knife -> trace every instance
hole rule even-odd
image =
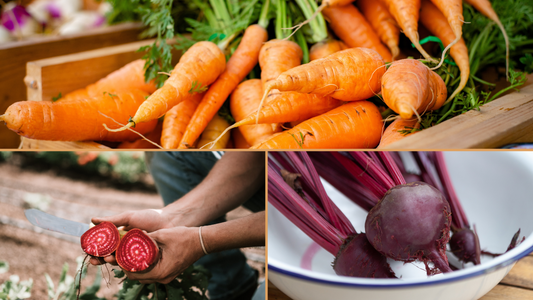
[[[80,237],[84,233],[90,228],[89,224],[86,224],[65,219],[54,216],[37,209],[25,209],[25,215],[29,222],[34,225],[45,229],[69,235]]]

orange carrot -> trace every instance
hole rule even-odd
[[[291,129],[283,132],[268,140],[251,148],[257,149],[329,149],[352,148],[368,148],[377,146],[379,142],[383,124],[381,115],[378,109],[373,103],[366,101],[358,101],[345,104],[326,113],[303,122]]]
[[[259,51],[268,38],[267,31],[259,25],[251,25],[246,30],[238,47],[229,60],[227,64],[226,69],[209,89],[194,114],[185,132],[182,140],[180,144],[180,148],[186,148],[186,145],[192,145],[198,138],[209,122],[218,111],[228,97],[235,88],[253,68],[258,62]]]
[[[447,45],[443,51],[441,59],[438,65],[431,69],[436,69],[440,67],[444,61],[445,55],[447,51],[461,39],[462,35],[462,26],[464,21],[463,12],[462,0],[430,0],[446,18],[448,23],[452,30],[454,34],[454,38],[452,42]]]
[[[127,131],[115,133],[107,131],[101,124],[105,124],[109,127],[118,127],[114,120],[119,120],[135,113],[148,94],[139,90],[133,90],[128,92],[122,92],[115,95],[100,95],[92,99],[72,100],[64,100],[55,102],[45,101],[23,101],[12,104],[3,116],[0,116],[0,121],[6,122],[8,128],[23,136],[34,139],[64,141],[85,141],[89,140],[104,141],[113,141],[136,140],[139,136],[133,132]],[[136,125],[135,131],[144,134],[153,130],[158,120]]]
[[[383,100],[387,105],[391,109],[400,115],[404,119],[411,119],[414,114],[421,114],[429,110],[434,110],[440,108],[446,99],[447,92],[446,87],[442,78],[418,60],[410,59],[404,59],[394,62],[383,76],[382,81],[382,89]]]
[[[150,132],[145,135],[146,139],[140,138],[136,140],[131,142],[127,141],[121,143],[117,148],[120,149],[159,149],[156,145],[160,145],[161,133],[162,135],[163,122],[158,120],[156,127]],[[145,140],[148,139],[149,141]]]
[[[231,135],[235,149],[247,149],[251,147],[246,140],[241,132],[238,128],[234,128],[236,129],[231,130]]]
[[[283,91],[294,91],[302,93],[311,93],[324,96],[330,96],[336,99],[347,101],[353,101],[366,99],[378,93],[381,87],[381,78],[385,71],[384,62],[380,55],[376,51],[365,48],[351,48],[330,55],[324,58],[315,60],[307,64],[296,67],[283,73],[277,79],[267,83],[257,113],[258,117],[264,101],[271,90],[276,89]]]
[[[221,135],[229,125],[228,121],[222,117],[216,114],[211,120],[208,124],[205,129],[202,133],[197,146],[198,148],[202,148],[206,145],[211,143]],[[212,149],[225,149],[230,139],[230,135],[228,131],[228,133],[222,135],[222,137],[213,143]]]
[[[446,47],[453,44],[455,35],[444,16],[437,7],[427,0],[422,0],[421,15],[420,22],[434,35],[441,39],[441,40]],[[450,53],[460,70],[460,75],[461,77],[459,86],[452,94],[445,103],[451,101],[459,92],[463,90],[467,83],[470,73],[470,65],[469,61],[468,50],[464,41],[461,37],[458,42],[450,48]]]
[[[230,101],[230,109],[233,117],[238,122],[249,116],[253,112],[256,110],[262,93],[262,84],[260,79],[253,79],[242,82],[235,90],[231,96]],[[275,132],[279,132],[282,129],[273,130],[271,124],[261,124],[257,125],[251,125],[238,127],[249,145],[254,145],[263,141],[271,137]]]
[[[303,52],[299,45],[294,42],[286,40],[270,40],[263,45],[259,54],[259,62],[261,69],[261,80],[264,89],[267,83],[276,79],[282,73],[295,67],[300,65],[303,56]]]
[[[494,10],[491,4],[488,0],[465,0],[465,2],[471,5],[484,15],[496,23],[499,27],[504,37],[506,45],[506,70],[507,80],[509,80],[509,39],[505,29],[499,18],[497,14]]]
[[[371,26],[378,35],[380,39],[389,49],[392,55],[392,60],[396,59],[399,54],[399,38],[400,32],[397,24],[393,17],[387,9],[386,6],[379,1],[371,0],[358,0],[357,4],[366,20],[370,23]]]
[[[206,87],[215,81],[220,74],[224,71],[226,63],[224,53],[219,49],[217,45],[211,42],[202,41],[197,43],[187,50],[180,59],[171,74],[162,87],[152,94],[139,108],[134,117],[129,120],[127,125],[112,131],[120,131],[139,123],[156,119],[162,116],[170,109],[181,102],[193,96],[195,93],[204,91]]]
[[[164,149],[177,149],[179,146],[185,131],[193,115],[201,101],[205,93],[197,94],[175,106],[166,113],[164,119],[161,137],[161,144]]]
[[[60,100],[75,99],[81,99],[89,97],[96,97],[102,95],[104,92],[107,93],[115,94],[122,91],[129,91],[135,89],[141,90],[151,95],[156,90],[156,86],[153,80],[149,82],[145,82],[144,77],[144,62],[142,59],[138,59],[113,72],[104,78],[93,84],[91,84],[84,88],[75,91],[63,96]]]
[[[337,36],[350,48],[360,47],[372,49],[378,52],[382,56],[385,61],[389,62],[392,60],[392,56],[389,50],[381,42],[379,37],[368,22],[355,6],[349,3],[348,5],[328,8],[323,11],[324,16],[329,20],[330,27]]]
[[[410,133],[401,132],[404,131],[409,131],[415,128],[420,128],[420,124],[417,119],[406,120],[399,118],[391,123],[386,129],[383,134],[379,146],[376,148],[383,148],[393,143],[419,131],[415,131]]]
[[[309,57],[311,61],[328,56],[334,53],[349,48],[341,41],[336,40],[331,38],[324,41],[315,44],[310,48]]]
[[[395,19],[404,33],[410,40],[415,46],[418,51],[428,60],[432,62],[436,62],[422,47],[419,42],[418,27],[419,14],[420,6],[420,0],[379,0],[386,6],[391,14]]]
[[[240,103],[233,107],[232,105],[232,114],[234,111],[239,114],[239,120],[234,124],[225,130],[228,130],[242,126],[257,124],[282,123],[303,121],[327,112],[345,103],[339,100],[334,99],[328,96],[321,96],[313,94],[306,94],[295,92],[278,92],[269,94],[267,99],[267,103],[258,115],[254,113],[247,115],[244,113],[240,112]],[[278,125],[272,129],[278,131]]]

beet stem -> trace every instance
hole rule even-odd
[[[385,188],[375,180],[363,170],[355,163],[345,156],[337,152],[330,153],[339,161],[354,178],[358,180],[370,191],[380,200],[387,191],[387,189]]]
[[[452,211],[452,222],[455,227],[462,228],[470,228],[469,223],[463,208],[454,188],[445,162],[444,156],[442,152],[435,152],[435,161],[436,169],[441,181],[443,187],[443,191],[447,197],[451,207]]]
[[[380,168],[378,164],[363,152],[350,152],[350,154],[364,169],[366,173],[367,173],[378,182],[387,190],[395,186],[394,181],[390,178],[389,174],[386,173],[384,169]]]
[[[396,184],[395,185],[407,184],[400,169],[397,165],[392,157],[389,153],[390,152],[379,152],[379,154],[383,162],[390,174],[390,175]]]

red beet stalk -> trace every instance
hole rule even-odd
[[[305,152],[291,153],[278,154],[274,155],[279,163],[291,171],[298,171],[298,173],[284,173],[279,165],[269,158],[269,202],[276,207],[279,211],[312,239],[335,256],[333,267],[338,275],[358,277],[383,278],[396,278],[385,258],[370,245],[364,233],[358,234],[345,216],[326,194],[309,156]]]

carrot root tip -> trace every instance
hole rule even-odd
[[[125,125],[119,128],[115,129],[110,129],[104,122],[103,124],[104,128],[109,131],[112,132],[119,132],[127,129],[131,127],[134,127],[135,123],[136,122],[130,121]]]

